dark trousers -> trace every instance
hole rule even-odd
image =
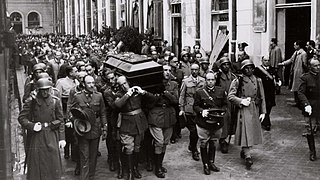
[[[261,124],[264,126],[271,126],[270,115],[271,111],[273,106],[269,105],[266,105],[266,111],[265,118]]]
[[[190,115],[186,115],[187,121],[186,127],[187,127],[190,132],[189,139],[190,140],[189,145],[192,152],[197,151],[197,147],[198,137],[196,126],[195,120],[195,116]]]
[[[108,130],[107,135],[106,144],[108,152],[108,158],[109,162],[111,159],[117,166],[121,165],[121,156],[122,146],[120,141],[119,132],[117,132],[117,129],[111,126],[108,126]],[[111,163],[110,161],[109,163]]]
[[[94,179],[95,172],[97,160],[97,155],[99,143],[99,138],[93,139],[86,139],[83,137],[79,137],[78,139],[80,155],[80,179],[83,180]]]
[[[66,145],[64,149],[64,153],[69,156],[70,148],[71,146],[71,153],[73,150],[72,151],[73,147],[74,139],[73,132],[74,132],[73,128],[69,128],[65,127],[65,135]],[[66,123],[67,104],[68,98],[61,98],[62,106],[62,108],[64,116],[65,121]]]

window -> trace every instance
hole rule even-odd
[[[172,6],[171,10],[172,8],[172,14],[180,14],[181,12],[181,3],[176,3],[178,4],[174,4],[170,5]]]
[[[11,14],[10,17],[11,22],[14,22],[12,23],[17,22],[21,22],[22,21],[22,17],[20,13],[15,12]]]
[[[228,10],[228,0],[212,0],[212,10],[215,11]]]
[[[31,12],[30,14],[29,12],[28,19],[28,27],[30,28],[40,26],[40,17],[38,13],[36,12]]]

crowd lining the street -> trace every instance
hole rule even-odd
[[[253,164],[252,156],[250,152],[254,145],[262,144],[262,130],[271,131],[270,113],[275,104],[275,96],[280,93],[280,88],[284,82],[283,67],[291,64],[289,86],[294,95],[296,104],[308,118],[305,135],[309,146],[311,161],[317,160],[314,139],[319,125],[319,113],[315,113],[313,109],[319,109],[320,85],[319,75],[320,65],[318,58],[319,52],[314,41],[308,41],[306,47],[300,40],[294,43],[295,52],[290,59],[284,61],[281,51],[275,38],[271,39],[269,55],[261,58],[261,65],[256,67],[244,49],[249,45],[244,42],[238,43],[237,62],[231,62],[228,57],[228,53],[223,53],[211,67],[208,54],[201,50],[201,45],[185,46],[179,55],[173,53],[167,45],[168,41],[163,41],[160,46],[152,45],[148,39],[142,41],[141,55],[152,59],[163,66],[163,85],[158,92],[150,92],[129,82],[126,77],[118,74],[116,69],[107,68],[104,63],[110,55],[122,54],[122,42],[118,42],[113,38],[93,36],[79,36],[48,34],[44,35],[22,35],[17,37],[17,44],[20,60],[28,77],[24,86],[23,107],[18,119],[26,134],[26,151],[27,179],[60,179],[62,174],[61,160],[59,147],[64,149],[64,158],[76,162],[74,174],[82,179],[94,179],[97,157],[102,155],[98,150],[100,137],[105,140],[108,151],[108,162],[110,171],[117,171],[117,177],[131,179],[142,177],[138,164],[143,160],[147,171],[154,171],[157,178],[164,178],[168,170],[162,165],[167,145],[178,143],[181,136],[181,129],[185,127],[190,131],[188,148],[194,161],[202,161],[204,174],[208,175],[221,170],[215,162],[215,158],[218,147],[222,153],[228,153],[230,137],[235,134],[235,145],[241,146],[240,157],[244,159],[246,168],[250,169]],[[198,149],[198,140],[200,144],[200,153]]]

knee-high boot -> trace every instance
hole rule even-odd
[[[312,134],[308,134],[306,135],[309,148],[310,152],[310,157],[309,157],[311,161],[315,161],[317,159],[316,155],[315,144],[314,135]]]
[[[134,177],[139,179],[143,177],[142,176],[140,172],[139,171],[138,167],[139,159],[138,161],[139,155],[139,153],[135,152],[133,155],[134,160],[133,161],[133,171]]]
[[[159,178],[165,178],[165,173],[161,170],[162,164],[162,154],[155,154],[155,175]]]
[[[213,163],[215,162],[215,158],[216,148],[214,142],[215,141],[210,140],[209,143],[209,166],[210,170],[215,171],[213,172],[218,172],[221,170]]]
[[[162,172],[167,173],[167,169],[163,167],[163,161],[165,154],[165,152],[163,152],[162,154],[161,152],[161,156],[160,167]]]
[[[127,180],[134,180],[133,169],[133,161],[131,153],[130,155],[125,155],[127,156],[127,160],[128,172]]]
[[[203,164],[203,170],[205,175],[210,175],[209,162],[208,158],[207,147],[200,147],[200,151],[201,157]]]

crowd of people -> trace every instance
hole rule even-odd
[[[64,148],[64,158],[77,162],[73,173],[81,179],[94,179],[97,159],[101,154],[99,150],[100,137],[105,140],[108,152],[108,162],[110,171],[117,171],[117,176],[120,180],[126,174],[126,179],[143,178],[139,169],[139,163],[144,160],[147,171],[153,171],[158,178],[164,178],[168,170],[163,165],[167,145],[178,143],[181,136],[181,129],[185,127],[189,130],[189,146],[187,147],[195,161],[202,161],[204,174],[208,175],[212,172],[219,172],[221,168],[214,162],[218,146],[222,153],[228,153],[231,134],[235,136],[235,144],[241,146],[240,158],[243,158],[247,169],[251,168],[253,161],[250,152],[254,145],[262,144],[262,130],[270,131],[271,127],[270,115],[272,107],[276,105],[275,97],[283,82],[282,67],[291,63],[290,86],[299,107],[314,121],[314,126],[309,120],[306,134],[310,150],[310,160],[316,160],[316,155],[313,135],[318,126],[319,114],[312,111],[319,108],[319,75],[320,65],[314,41],[308,41],[307,54],[303,49],[303,44],[299,41],[294,43],[295,52],[291,59],[284,61],[276,39],[272,39],[270,45],[270,54],[261,58],[261,65],[256,66],[245,51],[246,42],[239,43],[237,62],[230,62],[227,53],[222,55],[211,68],[208,55],[203,52],[200,44],[184,47],[179,55],[174,54],[167,45],[167,40],[160,46],[151,45],[148,40],[143,40],[141,54],[150,57],[163,67],[163,89],[158,93],[149,92],[144,88],[131,83],[126,77],[117,73],[117,69],[108,68],[103,63],[110,55],[121,53],[117,42],[112,37],[109,41],[104,37],[52,35],[19,36],[17,42],[21,62],[28,76],[24,86],[23,107],[18,119],[27,134],[26,149],[27,179],[60,179],[62,172],[60,152],[59,148]],[[198,140],[200,144],[200,153],[198,149]]]

